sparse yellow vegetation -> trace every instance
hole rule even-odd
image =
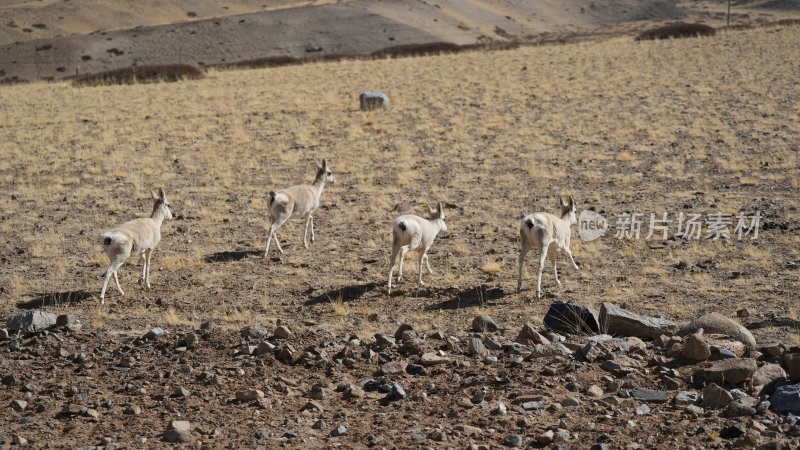
[[[130,260],[119,271],[125,298],[109,288],[112,312],[98,314],[90,300],[68,306],[101,326],[134,327],[142,322],[184,325],[213,319],[231,327],[279,319],[295,322],[306,319],[365,337],[395,325],[365,320],[372,313],[415,319],[421,328],[469,322],[474,310],[450,304],[473,294],[482,284],[503,294],[484,308],[499,321],[540,320],[548,301],[525,305],[539,260],[532,254],[526,260],[525,292],[515,294],[519,213],[541,211],[557,214],[558,194],[574,194],[580,210],[593,207],[609,221],[609,232],[597,241],[581,242],[573,226],[573,254],[583,270],[575,271],[561,252],[557,259],[564,297],[589,302],[616,301],[644,311],[659,308],[681,320],[711,309],[727,312],[765,300],[776,307],[789,305],[785,261],[797,261],[799,238],[781,228],[762,229],[758,241],[671,240],[660,248],[644,241],[650,215],[750,211],[758,207],[775,224],[800,222],[796,144],[800,139],[796,107],[782,99],[800,96],[795,64],[800,38],[796,25],[770,30],[730,30],[705,39],[638,42],[626,39],[432,57],[312,64],[260,70],[210,71],[205,79],[182,83],[76,88],[63,83],[0,86],[5,110],[0,131],[0,188],[9,194],[0,199],[0,230],[10,244],[1,272],[5,313],[33,295],[75,291],[99,292],[107,260],[96,238],[101,230],[150,213],[149,189],[164,185],[178,218],[164,224],[162,242],[153,258],[150,291],[138,284],[142,261]],[[393,204],[408,200],[424,216],[424,202],[448,201],[448,228],[431,248],[432,276],[425,276],[426,288],[416,284],[416,253],[408,253],[400,297],[388,297],[385,290]],[[302,246],[303,220],[292,219],[278,232],[285,254],[261,260],[267,226],[265,194],[270,190],[313,181],[313,157],[328,159],[338,183],[327,187],[314,220],[316,240],[307,250]],[[377,82],[392,98],[391,109],[369,113],[358,111],[356,94]],[[640,240],[615,239],[617,214],[643,213]],[[543,274],[543,293],[557,293],[551,268]],[[152,305],[167,298],[173,312]]]

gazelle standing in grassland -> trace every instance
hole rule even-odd
[[[279,251],[283,254],[276,232],[290,217],[302,216],[305,220],[305,227],[303,243],[305,248],[308,248],[308,231],[310,225],[311,231],[311,242],[315,242],[315,236],[313,222],[313,213],[319,206],[320,197],[327,183],[335,183],[335,178],[328,166],[327,162],[324,158],[321,165],[315,161],[317,171],[314,182],[310,185],[297,185],[276,192],[272,191],[268,194],[268,204],[271,223],[268,235],[266,248],[263,257],[266,258],[268,254],[271,240],[274,240]]]
[[[160,187],[158,195],[151,190],[151,194],[154,204],[150,218],[141,218],[132,220],[101,234],[103,248],[110,261],[110,265],[106,273],[100,296],[101,304],[104,304],[105,293],[112,273],[120,295],[125,295],[119,283],[117,272],[120,266],[131,256],[142,255],[144,262],[142,277],[139,282],[145,284],[148,289],[150,288],[149,276],[152,254],[161,239],[160,229],[164,219],[172,219],[172,213],[163,189]]]
[[[388,293],[391,294],[392,280],[396,256],[400,254],[399,269],[397,280],[399,283],[402,277],[404,257],[408,251],[416,251],[419,255],[418,267],[419,271],[419,283],[423,285],[422,277],[423,263],[427,265],[428,273],[433,273],[429,263],[427,253],[437,235],[442,231],[447,231],[447,226],[445,220],[444,207],[440,201],[435,209],[429,207],[429,220],[415,215],[408,214],[397,217],[393,222],[392,228],[393,232],[393,241],[390,262],[390,269],[388,279]]]
[[[568,255],[573,266],[576,270],[580,270],[574,260],[569,247],[570,243],[571,225],[577,223],[575,200],[570,196],[566,202],[559,196],[559,202],[561,209],[560,217],[545,213],[536,213],[522,217],[520,226],[521,248],[519,256],[519,270],[517,292],[521,291],[524,259],[529,250],[535,248],[541,250],[537,288],[537,298],[541,298],[541,281],[544,264],[548,254],[552,261],[555,278],[559,288],[561,284],[558,277],[556,265],[556,254],[558,250],[562,250]]]

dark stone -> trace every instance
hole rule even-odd
[[[642,401],[646,402],[659,403],[666,403],[668,400],[668,395],[666,391],[655,390],[643,388],[638,388],[631,391],[631,396],[636,399]]]
[[[655,339],[662,335],[670,335],[675,333],[678,328],[677,324],[666,319],[643,316],[623,309],[611,303],[603,302],[601,306],[599,317],[600,324],[604,332],[616,336],[630,336]]]
[[[732,425],[722,429],[719,434],[720,438],[725,439],[735,439],[741,437],[745,433],[743,429],[740,425]]]
[[[553,302],[543,320],[545,326],[553,331],[570,334],[598,334],[600,329],[597,311],[571,301],[567,303],[561,302]]]

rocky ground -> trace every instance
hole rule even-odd
[[[169,332],[157,327],[140,337],[124,338],[84,328],[76,316],[29,311],[11,316],[0,334],[0,372],[4,410],[0,445],[18,444],[41,448],[149,448],[175,442],[197,447],[386,448],[740,448],[795,449],[800,445],[800,348],[779,343],[759,344],[744,326],[713,312],[681,327],[664,319],[641,317],[606,303],[598,314],[577,304],[554,303],[544,320],[554,330],[508,329],[483,315],[449,330],[417,333],[411,324],[401,324],[393,335],[379,334],[363,342],[354,336],[314,332],[312,322],[243,328],[238,334],[205,322],[198,328]],[[626,330],[614,337],[591,329]]]

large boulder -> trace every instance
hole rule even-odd
[[[763,366],[759,367],[753,375],[752,382],[753,386],[767,386],[772,384],[773,382],[778,381],[785,380],[787,375],[783,368],[777,364],[764,364]]]
[[[585,334],[594,335],[599,333],[600,328],[597,311],[591,308],[570,301],[566,303],[562,302],[556,302],[552,303],[543,320],[545,326],[551,330],[558,332],[570,334]]]
[[[601,305],[599,318],[601,327],[605,333],[617,336],[631,336],[642,338],[655,339],[662,335],[673,335],[678,329],[677,324],[666,319],[644,316],[626,310],[608,302],[605,302]]]
[[[704,329],[705,333],[723,334],[743,343],[750,351],[755,350],[757,345],[754,337],[746,328],[737,322],[717,312],[714,312],[703,315],[680,329],[678,333],[682,337],[696,332],[700,329]]]
[[[707,361],[711,356],[711,348],[705,340],[703,336],[703,330],[701,329],[686,338],[683,344],[682,356],[693,361]]]
[[[755,373],[757,369],[757,365],[755,360],[751,358],[747,358],[741,359],[737,358],[717,361],[707,368],[703,369],[702,374],[706,380],[716,382],[722,384],[726,383],[733,384],[738,384],[751,378]]]
[[[14,314],[7,319],[6,327],[10,330],[19,330],[27,332],[31,332],[43,330],[51,327],[56,324],[57,318],[54,314],[42,311],[35,311],[30,310],[26,311],[22,311]]]
[[[794,353],[790,354],[784,355],[783,362],[785,368],[789,379],[793,381],[800,381],[800,353]]]
[[[800,384],[792,384],[778,387],[775,392],[770,398],[770,405],[773,410],[780,413],[787,413],[791,412],[796,414],[800,414]]]

